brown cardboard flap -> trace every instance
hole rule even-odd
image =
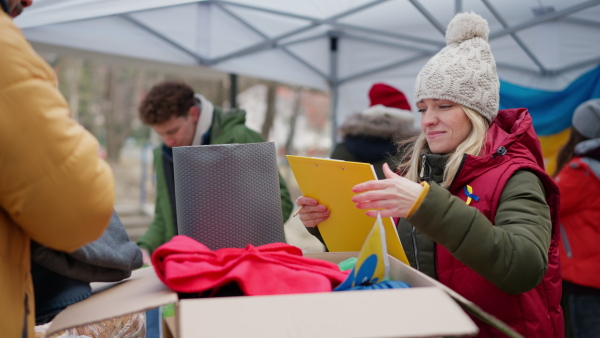
[[[473,322],[447,294],[436,288],[411,288],[362,291],[352,291],[252,297],[211,298],[199,300],[181,299],[178,305],[179,328],[180,338],[210,337],[247,337],[251,336],[272,337],[424,337],[473,335],[479,331]]]
[[[57,315],[50,326],[47,334],[51,335],[66,329],[97,322],[124,315],[147,310],[171,303],[175,303],[178,299],[176,294],[165,286],[157,277],[152,267],[136,270],[129,279],[112,287],[94,294],[84,301],[71,305]]]
[[[134,271],[132,277],[122,283],[113,283],[94,288],[100,291],[83,301],[69,306],[54,319],[48,331],[50,335],[66,329],[146,310],[177,302],[177,332],[182,338],[195,337],[202,333],[206,336],[247,336],[250,331],[264,337],[294,336],[299,337],[363,336],[378,337],[418,337],[474,335],[478,328],[461,308],[512,337],[521,337],[505,324],[481,310],[474,304],[435,280],[389,256],[391,266],[390,275],[391,279],[404,281],[416,287],[408,289],[334,292],[325,293],[246,297],[188,299],[178,301],[177,295],[160,281],[151,267]],[[306,254],[307,257],[318,258],[335,263],[356,256],[357,252],[338,252],[333,253]]]
[[[406,282],[412,286],[417,287],[436,287],[444,291],[449,295],[466,311],[478,319],[502,332],[512,338],[524,338],[505,323],[484,311],[476,305],[451,289],[436,280],[413,268],[407,268],[408,266],[391,256],[388,255],[390,264],[390,279],[397,280]],[[346,259],[358,256],[358,252],[337,252],[333,253],[320,253],[304,254],[308,257],[327,260],[336,263],[336,264]]]
[[[162,338],[176,338],[178,337],[176,327],[176,317],[174,316],[169,316],[171,317],[162,318],[162,334],[163,334]]]

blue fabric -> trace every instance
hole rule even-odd
[[[210,145],[210,141],[212,133],[212,126],[208,131],[203,134],[201,138],[201,145]]]
[[[177,220],[176,205],[175,192],[174,171],[173,148],[169,147],[162,143],[162,162],[163,168],[165,175],[165,181],[169,198],[169,202],[171,206],[173,221],[175,228],[175,234],[178,234]]]
[[[162,338],[162,330],[161,326],[162,318],[160,308],[157,308],[146,311],[146,338]]]
[[[596,98],[600,98],[600,65],[584,74],[574,81],[564,90],[555,92],[523,87],[500,80],[500,109],[519,108],[523,107],[528,109],[532,117],[534,129],[538,135],[544,136],[558,133],[570,127],[573,113],[577,106],[590,99]]]
[[[32,261],[31,266],[31,272],[33,283],[35,298],[35,309],[36,325],[44,324],[49,322],[61,311],[68,306],[88,298],[91,294],[91,290],[90,283],[81,281],[58,274]]]

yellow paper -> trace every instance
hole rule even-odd
[[[357,209],[351,198],[356,194],[350,189],[357,184],[377,179],[374,169],[369,163],[364,163],[286,155],[290,165],[303,196],[314,198],[330,210],[330,217],[318,225],[319,230],[329,251],[333,252],[354,251],[360,251],[374,223],[374,218],[365,215],[366,210]],[[389,254],[403,262],[409,264],[398,236],[397,231],[392,218],[382,218],[382,222],[386,237],[386,245]]]
[[[359,254],[355,265],[344,282],[334,289],[337,291],[341,291],[363,285],[369,285],[381,282],[389,278],[389,266],[388,253],[386,248],[385,231],[379,214]]]

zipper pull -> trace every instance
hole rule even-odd
[[[422,180],[424,179],[424,175],[426,159],[426,155],[422,155],[421,166],[420,179]]]

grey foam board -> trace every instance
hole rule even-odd
[[[223,248],[243,248],[250,244],[255,246],[277,242],[285,242],[283,226],[278,170],[275,145],[271,142],[258,143],[191,146],[173,148],[175,184],[176,208],[179,234],[188,236],[202,243],[212,250]]]

